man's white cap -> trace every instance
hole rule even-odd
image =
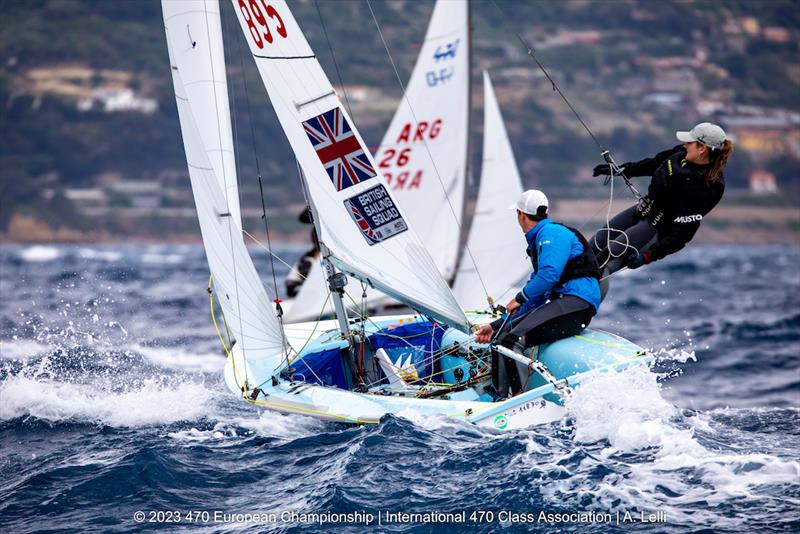
[[[685,143],[697,141],[713,149],[717,149],[721,147],[726,139],[726,135],[722,128],[712,123],[704,122],[697,125],[690,131],[679,131],[675,133],[678,140]]]
[[[546,215],[549,204],[547,197],[542,191],[531,189],[523,192],[516,203],[509,206],[509,209],[515,209],[530,215]]]

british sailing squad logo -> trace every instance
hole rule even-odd
[[[371,163],[366,153],[341,110],[338,107],[302,122],[304,130],[322,163],[337,191],[341,191],[356,184],[376,176],[376,172]]]
[[[344,201],[345,207],[370,246],[374,245],[408,229],[407,225],[400,214],[392,199],[383,185],[380,184]]]

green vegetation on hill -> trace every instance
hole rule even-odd
[[[763,109],[800,113],[800,9],[795,0],[660,2],[646,0],[535,2],[497,0],[504,14],[488,1],[475,0],[472,12],[474,61],[490,66],[524,180],[576,195],[586,188],[578,181],[598,159],[598,151],[519,44],[513,32],[522,33],[605,145],[615,150],[618,160],[638,159],[672,143],[672,132],[706,118],[693,107],[699,99],[722,100],[725,108],[710,119],[735,115],[739,106],[759,106]],[[30,213],[57,224],[79,227],[87,222],[63,195],[63,189],[95,187],[104,175],[133,180],[161,180],[165,173],[185,173],[185,163],[170,77],[160,6],[158,0],[0,0],[0,121],[3,127],[0,142],[0,232],[15,212]],[[272,208],[301,200],[293,157],[271,110],[252,61],[246,54],[231,2],[221,0],[244,205],[259,206],[250,120],[255,127],[258,158],[270,193],[268,203]],[[400,100],[401,90],[365,3],[357,0],[324,0],[292,3],[294,12],[334,84],[377,86],[385,97]],[[372,5],[404,82],[411,71],[432,7],[432,1],[373,0]],[[738,149],[727,174],[732,185],[744,187],[747,174],[757,166],[773,171],[781,184],[796,186],[800,180],[797,154],[765,155]],[[117,85],[158,103],[156,113],[79,111],[78,102],[97,89]],[[371,147],[377,145],[391,115],[363,113],[356,108],[353,114]],[[682,99],[673,107],[657,105],[646,99],[653,93],[675,93]],[[653,59],[672,57],[698,61],[687,67],[653,67]],[[479,164],[480,111],[473,111],[473,163]],[[598,32],[596,41],[584,41],[569,32]],[[478,98],[480,74],[476,69],[474,87]],[[164,200],[161,205],[180,206],[179,200]],[[528,77],[520,80],[508,73],[514,70]],[[123,207],[127,201],[116,197],[111,203]]]

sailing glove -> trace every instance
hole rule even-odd
[[[600,164],[595,166],[593,170],[593,176],[595,177],[603,175],[611,175],[610,164]]]
[[[627,263],[627,267],[630,269],[636,269],[642,266],[651,262],[650,255],[646,252],[642,253],[634,253],[628,256]]]

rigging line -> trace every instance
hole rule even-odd
[[[599,267],[602,271],[611,260],[626,257],[629,253],[629,248],[638,253],[638,248],[630,244],[628,234],[623,230],[612,228],[610,224],[614,193],[614,183],[613,179],[618,169],[614,169],[614,166],[610,166],[611,174],[608,180],[610,181],[608,206],[606,214],[606,223],[605,227],[600,229],[593,237],[594,246],[599,250],[604,250],[606,257]],[[605,246],[601,247],[597,241],[597,235],[604,231],[606,236]],[[611,248],[612,244],[623,246],[619,253],[614,253]],[[601,280],[606,279],[624,269],[619,270],[604,276]],[[612,232],[615,234],[612,239]]]
[[[213,303],[213,292],[212,288],[213,274],[210,276],[206,290],[209,296],[210,308],[212,320],[214,324],[216,332],[226,354],[226,355],[230,356],[228,345],[230,344],[230,335],[228,339],[228,344],[226,344],[217,323]],[[235,361],[233,361],[234,379],[236,379],[236,366]],[[238,381],[237,382],[237,386],[239,386]]]
[[[239,294],[238,274],[237,272],[233,241],[233,234],[232,221],[228,217],[228,231],[231,249],[231,261],[233,270],[234,286],[236,297],[237,314],[239,319],[239,327],[242,334],[241,344],[243,359],[246,364],[246,353],[244,329],[241,308],[241,300]],[[208,41],[208,54],[212,80],[216,79],[214,71],[214,64],[211,46],[211,32],[209,20],[209,13],[207,5],[207,0],[205,0],[203,7],[204,17],[206,25],[206,34]],[[220,117],[219,102],[217,92],[217,84],[212,82],[212,88],[216,115],[217,129],[217,137],[220,148],[222,147],[222,133],[220,121]],[[230,204],[224,156],[221,152],[221,165],[222,169],[225,199],[227,212],[230,213]],[[245,386],[247,386],[247,365],[245,365]],[[220,34],[221,32],[221,11],[220,14]],[[241,221],[237,224],[241,225]],[[238,238],[242,238],[239,234]]]
[[[408,106],[416,126],[419,127],[419,122],[409,99],[404,85],[387,43],[382,32],[380,25],[374,13],[370,0],[365,0],[380,37],[399,84],[403,92],[403,98]],[[451,202],[445,186],[438,169],[427,142],[423,138],[423,145],[432,164],[436,176],[444,193],[445,198],[461,235],[464,230],[462,222],[456,212]],[[464,248],[475,267],[475,270],[486,296],[490,297],[488,290],[481,275],[473,255],[468,245],[465,243]]]
[[[330,294],[329,292],[324,302],[315,322],[314,327],[302,346],[299,350],[292,349],[294,352],[294,356],[290,358],[287,354],[286,361],[286,365],[287,367],[294,361],[299,358],[302,352],[311,341],[321,321],[321,318],[324,313],[330,298]],[[309,368],[322,385],[326,385],[316,374],[307,363],[305,367]],[[282,363],[271,372],[274,377],[274,374],[281,369]],[[262,387],[271,378],[268,378],[256,387]]]
[[[512,31],[527,51],[527,55],[533,59],[542,71],[552,86],[553,90],[558,93],[581,124],[593,140],[602,151],[607,151],[586,124],[550,75],[536,55],[535,49],[525,41],[523,37],[519,33],[512,29]],[[507,19],[506,15],[495,0],[489,0],[495,7],[504,19]]]
[[[340,86],[344,95],[345,103],[349,115],[354,118],[347,93],[344,85],[343,80],[339,66],[335,56],[331,41],[330,41],[324,20],[321,13],[318,0],[314,0],[314,4],[319,17],[325,38],[326,39],[335,68]]]
[[[601,154],[611,169],[613,178],[614,174],[618,174],[624,181],[626,185],[637,200],[641,200],[642,196],[616,163],[611,155],[609,150],[604,147],[590,129],[547,71],[536,55],[535,49],[525,41],[519,33],[512,29],[512,31],[526,50],[528,56],[533,59],[551,84],[553,90],[557,92],[592,139],[601,150]],[[503,18],[507,18],[505,14],[495,0],[490,0]]]
[[[280,257],[280,256],[269,249],[254,236],[247,231],[243,229],[243,233],[248,237],[260,247],[270,254],[281,263],[289,269],[289,271],[294,273],[304,279],[308,278],[302,274]]]

